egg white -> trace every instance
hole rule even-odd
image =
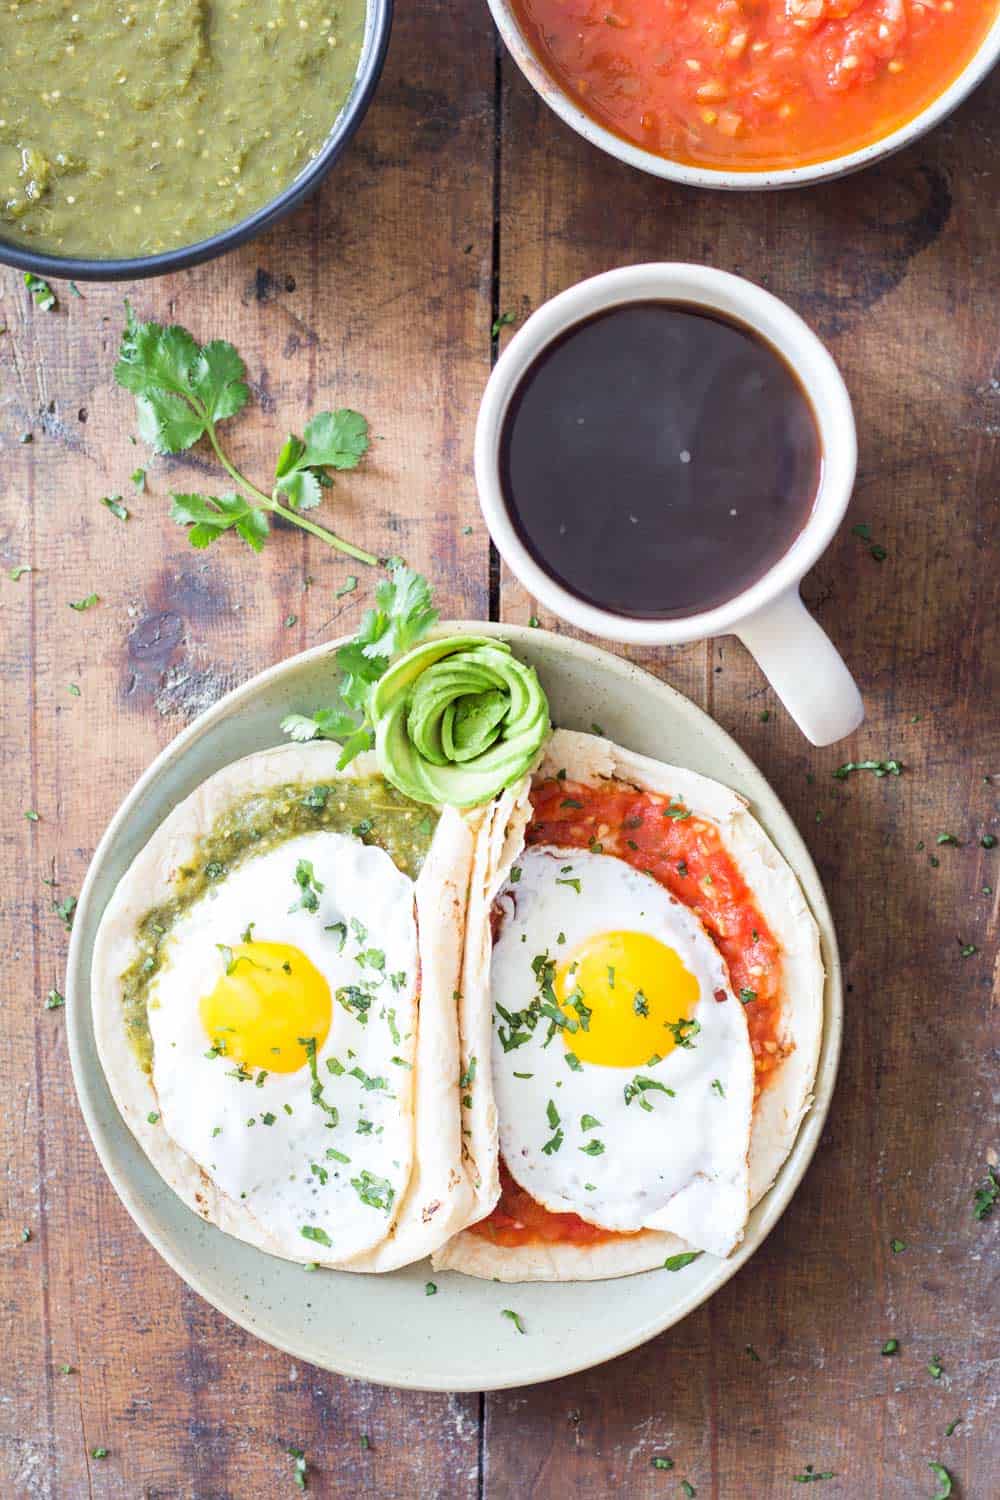
[[[226,1196],[244,1205],[269,1232],[281,1253],[297,1259],[342,1259],[361,1253],[383,1240],[397,1213],[413,1164],[412,1070],[414,1062],[419,971],[413,883],[382,850],[336,832],[319,831],[294,838],[243,862],[182,914],[164,944],[162,966],[150,988],[148,1018],[153,1047],[153,1083],[159,1103],[160,1125]],[[217,945],[235,946],[250,922],[257,941],[289,944],[299,949],[326,979],[333,998],[330,1031],[315,1057],[323,1100],[338,1110],[337,1124],[312,1096],[313,1078],[308,1065],[290,1073],[269,1072],[261,1081],[241,1081],[231,1059],[214,1056],[199,1013],[200,998],[213,989],[225,965]],[[337,988],[374,981],[375,996],[365,1023],[335,999]],[[316,912],[292,908],[301,894],[294,875],[301,859],[311,861],[317,882],[323,885]],[[377,948],[386,955],[383,973],[358,965],[358,952]],[[364,1202],[365,1172],[387,1186],[374,1190],[386,1207]],[[328,1236],[329,1246],[302,1236],[309,1225]],[[325,928],[336,923],[347,924],[346,940]],[[367,931],[362,942],[352,929],[352,919]],[[346,1163],[326,1155],[330,1148],[349,1159]],[[343,1071],[332,1073],[326,1063],[332,1058]],[[368,1086],[352,1069],[381,1084]],[[389,975],[406,976],[396,989]]]
[[[494,1008],[492,1063],[499,1120],[500,1150],[515,1181],[552,1212],[574,1212],[590,1223],[613,1231],[670,1230],[697,1248],[728,1255],[741,1236],[749,1208],[748,1152],[754,1088],[754,1067],[743,1007],[733,993],[726,964],[697,917],[654,879],[611,855],[535,846],[518,861],[519,877],[500,894],[502,925],[493,953],[491,982]],[[657,1064],[621,1068],[581,1061],[576,1069],[567,1064],[567,1045],[543,1018],[523,1044],[505,1051],[499,1031],[509,1034],[497,1005],[512,1013],[525,1011],[539,991],[531,960],[543,952],[558,960],[589,936],[618,930],[646,933],[675,951],[699,984],[699,996],[693,1015],[700,1028],[689,1047],[676,1046]],[[640,1090],[626,1103],[625,1091],[638,1075],[674,1091]],[[583,1115],[595,1116],[601,1126],[582,1129]],[[543,1150],[559,1130],[563,1137],[557,1149]],[[589,1155],[584,1148],[597,1141],[605,1150]]]

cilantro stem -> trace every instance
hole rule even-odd
[[[379,564],[379,558],[357,547],[292,509],[284,506],[272,496],[268,496],[249,481],[231,462],[217,439],[214,423],[206,422],[206,434],[220,463],[235,483],[250,494],[263,507],[279,515],[312,534],[328,545],[357,560],[371,566]]]

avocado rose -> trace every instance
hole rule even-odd
[[[466,807],[487,801],[528,772],[550,730],[548,703],[534,670],[518,660],[504,642],[485,637],[454,636],[421,644],[397,660],[373,686],[369,712],[375,727],[375,748],[381,772],[398,790],[417,801]]]

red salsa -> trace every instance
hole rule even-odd
[[[827,160],[872,144],[910,120],[945,90],[972,58],[997,14],[997,0],[512,0],[523,33],[561,87],[599,123],[639,147],[683,163],[728,170],[776,170]]]
[[[527,831],[527,844],[586,849],[616,856],[652,876],[699,917],[727,962],[734,991],[744,1003],[755,1067],[758,1094],[784,1056],[779,1036],[782,976],[780,949],[735,862],[724,847],[717,826],[691,813],[681,802],[612,782],[596,788],[553,777],[532,790],[532,819]],[[551,1214],[514,1182],[501,1159],[501,1198],[491,1215],[473,1227],[475,1232],[508,1247],[536,1241],[592,1243],[615,1237],[572,1214]]]

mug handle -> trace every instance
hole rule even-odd
[[[735,633],[751,653],[799,728],[815,746],[823,747],[840,740],[859,727],[864,717],[864,706],[858,687],[835,646],[804,606],[797,585],[736,626]]]

